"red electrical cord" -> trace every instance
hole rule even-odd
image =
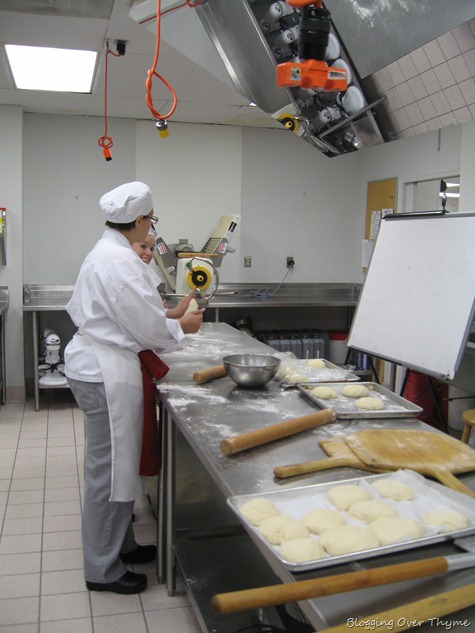
[[[104,121],[105,127],[103,136],[99,137],[98,141],[98,145],[103,148],[104,157],[107,161],[111,161],[111,156],[110,149],[113,145],[113,140],[108,135],[107,102],[108,69],[108,59],[109,53],[116,57],[121,56],[119,53],[114,53],[110,48],[107,41],[107,47],[105,59],[105,69],[104,92]]]
[[[152,67],[148,71],[145,85],[146,89],[146,102],[152,114],[157,121],[166,121],[175,111],[177,104],[177,96],[171,84],[161,75],[156,71],[159,56],[160,40],[161,16],[169,12],[185,6],[192,7],[198,6],[202,0],[187,0],[182,4],[167,10],[161,13],[161,1],[157,0],[156,21],[156,41],[154,61]],[[152,82],[155,75],[169,90],[173,98],[173,103],[168,113],[163,115],[154,108],[152,94]]]

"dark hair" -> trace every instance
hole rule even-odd
[[[105,225],[111,228],[118,230],[122,232],[126,231],[131,230],[135,227],[135,224],[136,220],[132,221],[133,222],[121,223],[116,223],[106,220]]]

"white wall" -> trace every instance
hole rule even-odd
[[[23,321],[22,317],[23,287],[22,222],[23,211],[22,200],[22,124],[23,116],[21,108],[13,106],[0,106],[0,207],[7,207],[6,228],[6,265],[0,265],[0,285],[9,287],[9,308],[5,316],[6,338],[5,358],[7,367],[6,371],[7,397],[15,400],[24,398],[23,355]]]
[[[24,255],[24,284],[74,284],[83,258],[103,232],[105,219],[98,206],[99,196],[120,184],[135,179],[135,121],[118,119],[109,122],[109,135],[113,138],[112,161],[106,162],[96,140],[103,134],[103,121],[99,118],[24,114],[23,167],[24,172],[23,191],[24,227],[23,243]]]

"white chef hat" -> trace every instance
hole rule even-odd
[[[108,221],[120,224],[124,224],[133,221],[142,215],[147,215],[153,210],[153,202],[150,188],[145,184],[135,180],[134,182],[126,183],[105,194],[100,198],[99,205],[106,215]]]

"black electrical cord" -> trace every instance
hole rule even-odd
[[[243,633],[246,631],[256,631],[260,633],[292,633],[287,629],[286,629],[272,625],[262,624],[256,624],[254,625],[249,625],[236,630],[235,633]]]

